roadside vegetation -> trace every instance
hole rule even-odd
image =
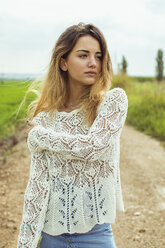
[[[126,92],[128,97],[129,105],[127,118],[126,123],[132,125],[137,129],[160,140],[165,146],[165,81],[157,82],[154,78],[136,77],[130,77],[125,74],[120,74],[113,77],[113,81],[112,88],[117,87],[123,88]],[[29,94],[25,103],[21,109],[16,119],[16,116],[18,108],[31,82],[11,81],[6,81],[2,84],[0,84],[0,138],[8,137],[13,134],[18,126],[26,124],[23,119],[26,115],[27,111],[27,107],[34,98],[36,96],[32,93]]]
[[[4,82],[0,84],[0,139],[5,138],[10,136],[13,135],[17,127],[23,125],[24,123],[23,119],[26,115],[27,107],[34,97],[34,94],[32,93],[29,94],[25,103],[17,116],[17,112],[20,104],[21,103],[28,88],[30,84],[30,82],[15,81],[2,81]]]
[[[159,139],[165,147],[165,81],[158,82],[153,78],[146,78],[146,80],[137,77],[136,78],[125,75],[118,75],[114,76],[113,83],[113,87],[119,87],[124,88],[126,92],[128,97],[129,105],[127,119],[127,123],[135,127],[136,129],[141,131],[148,135],[150,135],[155,138]]]

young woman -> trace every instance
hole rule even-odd
[[[70,27],[60,36],[53,51],[47,76],[45,80],[41,94],[36,105],[33,120],[28,122],[29,128],[26,133],[28,147],[31,153],[31,168],[29,181],[25,192],[22,222],[18,239],[18,248],[37,248],[60,248],[64,247],[85,248],[116,248],[115,242],[110,224],[115,222],[116,210],[124,211],[121,189],[119,164],[120,142],[120,135],[126,118],[128,103],[125,91],[119,87],[110,90],[112,75],[111,61],[103,34],[94,25],[81,23]],[[39,245],[40,236],[41,240]]]

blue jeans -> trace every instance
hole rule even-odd
[[[42,248],[117,248],[115,242],[111,226],[108,222],[103,224],[98,224],[93,227],[89,232],[85,233],[81,233],[67,234],[67,233],[55,236],[52,236],[46,233],[42,232],[42,239],[39,247]]]

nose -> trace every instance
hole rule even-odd
[[[96,67],[97,61],[96,63],[96,58],[94,56],[90,56],[89,59],[88,66],[93,68]]]

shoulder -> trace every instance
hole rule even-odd
[[[124,90],[121,88],[114,88],[110,90],[109,90],[106,92],[101,104],[100,103],[99,112],[102,110],[106,110],[108,108],[113,108],[111,107],[115,108],[118,107],[124,109],[126,109],[127,111],[128,105],[128,100],[125,90]]]
[[[109,99],[118,100],[122,100],[127,99],[127,96],[125,90],[121,88],[113,88],[113,89],[106,92],[106,94],[105,98],[107,99],[111,98]]]
[[[102,102],[103,103],[108,105],[113,102],[120,102],[118,103],[122,102],[120,103],[124,102],[123,103],[128,101],[127,96],[125,90],[124,90],[121,88],[114,88],[111,90],[107,91],[104,98]]]

